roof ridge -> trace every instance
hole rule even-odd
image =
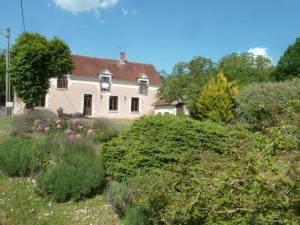
[[[88,58],[95,59],[104,60],[108,60],[118,62],[120,61],[116,59],[106,58],[99,57],[93,56],[89,56],[85,55],[73,54],[73,53],[70,55],[75,56]],[[126,60],[126,63],[138,64],[145,65],[153,66],[154,68],[154,64],[148,63],[139,62],[129,61]]]

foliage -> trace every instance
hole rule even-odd
[[[67,139],[55,137],[54,141],[45,142],[44,146],[48,144],[49,148],[45,147],[46,151],[50,152],[49,158],[47,166],[37,179],[37,191],[44,195],[48,195],[59,202],[64,202],[71,199],[78,200],[87,195],[92,193],[95,189],[100,187],[104,179],[104,174],[101,161],[96,157],[90,146],[92,146],[84,142],[76,143]],[[43,145],[39,146],[43,147]]]
[[[195,104],[196,106],[198,116],[202,119],[207,118],[211,119],[215,121],[221,121],[228,122],[234,119],[234,114],[233,110],[234,104],[233,98],[238,92],[238,88],[234,82],[228,82],[227,78],[221,73],[214,78],[212,78],[204,88],[201,95]]]
[[[0,170],[6,174],[12,176],[24,176],[31,175],[34,171],[37,165],[37,161],[36,156],[32,143],[30,139],[12,138],[7,140],[3,143],[1,143],[0,148]]]
[[[219,72],[223,72],[230,81],[236,81],[238,85],[242,87],[247,85],[251,83],[258,83],[273,80],[271,75],[274,70],[271,59],[263,56],[255,56],[251,54],[247,53],[239,54],[233,53],[223,57],[220,61],[218,67]]]
[[[231,129],[212,122],[204,121],[204,122],[185,117],[167,116],[147,116],[135,121],[132,126],[125,130],[116,138],[102,146],[101,155],[105,163],[106,174],[119,181],[126,180],[134,175],[147,173],[150,169],[161,168],[167,169],[179,163],[179,159],[185,155],[189,155],[189,163],[193,164],[200,160],[199,149],[207,149],[211,151],[222,153],[234,151],[237,145],[242,144],[238,141],[242,139],[234,132]],[[235,135],[235,139],[230,137]]]
[[[17,116],[13,118],[13,120],[11,124],[10,131],[11,135],[22,135],[27,134],[33,132],[33,130],[34,122],[38,120],[42,121],[46,121],[53,120],[56,116],[55,114],[49,111],[45,110],[35,110],[26,114],[20,115]]]
[[[145,209],[134,207],[130,207],[127,211],[125,217],[124,216],[125,225],[150,225],[151,223],[151,222],[147,216],[147,215],[144,210]]]
[[[29,109],[33,108],[36,101],[40,96],[45,94],[49,88],[50,83],[49,79],[53,77],[63,75],[71,72],[73,65],[69,47],[61,40],[57,38],[49,41],[47,38],[37,33],[23,32],[17,39],[15,44],[12,48],[11,77],[12,83],[17,93],[18,97],[22,99],[26,103],[26,107]]]
[[[125,185],[114,181],[110,183],[104,194],[106,198],[110,203],[113,207],[118,215],[123,216],[133,200],[132,198],[132,194],[128,187]]]
[[[298,77],[299,79],[300,75],[300,38],[297,38],[294,44],[290,45],[285,52],[281,57],[277,65],[276,69],[274,73],[277,80],[284,80],[293,78]]]
[[[265,83],[252,85],[246,88],[237,96],[235,98],[237,105],[236,111],[240,118],[245,121],[251,124],[255,124],[258,128],[264,128],[270,126],[280,125],[285,124],[290,124],[294,125],[299,123],[300,89],[300,79],[294,79],[289,81],[274,83]]]
[[[192,114],[194,110],[194,103],[197,98],[203,87],[211,76],[215,74],[215,65],[210,59],[199,56],[193,58],[189,63],[181,62],[175,65],[171,75],[164,77],[164,81],[159,93],[159,96],[166,100],[167,102],[171,102],[180,99],[186,101],[187,104]]]

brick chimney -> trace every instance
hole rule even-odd
[[[126,53],[125,52],[121,52],[120,55],[120,62],[121,64],[125,64],[126,62]]]

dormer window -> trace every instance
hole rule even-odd
[[[62,88],[67,89],[68,87],[68,79],[66,75],[61,75],[63,76],[58,76],[57,79],[57,88]]]
[[[149,79],[148,78],[145,74],[142,74],[138,80],[139,86],[139,94],[145,95],[149,94],[148,93]]]
[[[105,72],[104,70],[100,76],[100,83],[101,91],[105,92],[109,92],[110,91],[111,83],[111,75],[109,71],[105,70]]]

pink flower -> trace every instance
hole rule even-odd
[[[50,130],[50,127],[46,127],[45,130],[46,132]]]
[[[87,136],[94,136],[95,134],[95,133],[92,129],[88,129],[87,134]]]
[[[80,125],[80,119],[79,118],[75,118],[73,121],[73,125],[76,126]]]
[[[66,133],[68,136],[73,134],[73,133],[72,129],[68,128],[66,131]]]
[[[82,139],[81,138],[81,134],[79,133],[78,133],[75,135],[75,139],[78,140]]]
[[[61,129],[62,127],[62,125],[61,124],[57,124],[56,127],[57,129]]]
[[[57,120],[56,121],[56,125],[61,124],[61,120],[59,119]]]
[[[38,125],[38,127],[36,129],[37,132],[44,132],[45,130],[45,129],[42,125]]]
[[[74,138],[74,136],[75,135],[72,134],[68,135],[68,138],[71,140],[75,139]]]

